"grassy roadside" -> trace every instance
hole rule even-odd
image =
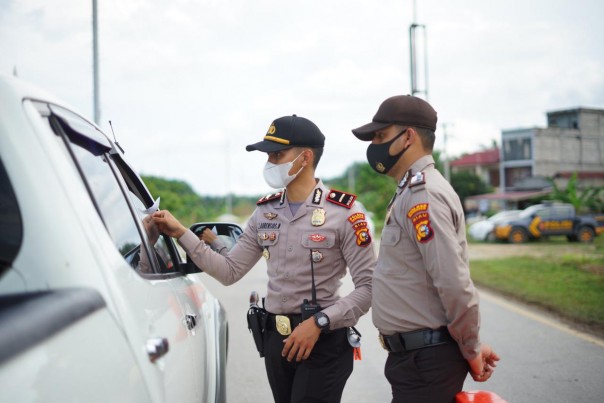
[[[545,309],[574,324],[578,327],[604,337],[604,236],[599,236],[588,253],[584,253],[587,245],[573,244],[571,250],[561,255],[553,253],[542,256],[520,256],[471,261],[471,276],[476,284],[510,297]],[[547,241],[546,248],[568,248],[569,244],[564,238]],[[540,242],[534,247],[540,247],[546,242]]]

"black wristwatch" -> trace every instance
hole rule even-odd
[[[313,315],[315,323],[321,330],[321,332],[325,332],[329,330],[330,320],[328,316],[324,313],[322,312],[318,312]]]

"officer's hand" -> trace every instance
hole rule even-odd
[[[202,240],[208,244],[210,244],[216,240],[217,238],[216,234],[214,234],[209,228],[205,228],[202,233],[203,234],[199,235],[199,239]]]
[[[496,363],[500,358],[492,349],[488,344],[481,344],[481,351],[477,357],[469,361],[470,369],[470,373],[474,381],[479,382],[485,382],[490,378],[496,366]]]
[[[154,221],[158,226],[161,232],[171,237],[178,238],[184,234],[187,230],[169,211],[165,210],[161,210],[156,212],[152,216]]]
[[[298,326],[294,330],[288,338],[284,340],[285,345],[282,351],[282,356],[287,358],[287,360],[291,362],[295,358],[297,362],[309,357],[315,344],[320,336],[321,331],[314,322],[314,318],[311,317],[303,322]]]

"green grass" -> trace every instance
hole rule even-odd
[[[535,304],[574,322],[585,325],[604,336],[604,236],[600,236],[590,248],[589,253],[585,253],[585,245],[576,244],[576,251],[561,256],[547,255],[543,257],[511,257],[489,260],[479,260],[471,262],[471,276],[477,284],[528,303]],[[566,240],[555,240],[548,242],[547,247],[555,247]]]

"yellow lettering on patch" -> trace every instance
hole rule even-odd
[[[407,216],[409,218],[413,217],[413,216],[419,212],[423,211],[427,211],[428,209],[429,204],[427,203],[421,203],[414,206],[408,211]]]
[[[359,220],[363,220],[365,219],[365,215],[364,214],[359,212],[360,213],[355,213],[348,217],[348,221],[352,223],[353,223]]]

